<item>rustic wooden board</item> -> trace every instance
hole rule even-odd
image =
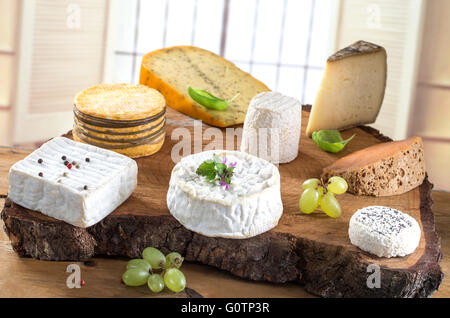
[[[20,255],[49,260],[84,260],[96,255],[115,255],[137,257],[143,248],[150,245],[160,247],[164,252],[175,250],[183,254],[188,261],[196,261],[222,269],[244,278],[282,283],[293,281],[304,285],[307,291],[324,297],[349,296],[421,297],[430,295],[440,284],[442,277],[439,261],[441,257],[439,240],[434,227],[434,218],[431,208],[431,184],[426,180],[421,187],[399,196],[375,198],[354,196],[348,193],[338,197],[343,209],[343,215],[337,219],[328,218],[322,213],[307,215],[299,213],[297,207],[301,183],[307,178],[319,176],[323,167],[349,153],[386,140],[375,131],[364,127],[352,129],[343,133],[344,138],[356,132],[357,137],[338,155],[323,152],[309,139],[303,136],[309,112],[303,112],[302,124],[302,134],[299,157],[291,163],[280,166],[284,213],[279,224],[275,229],[251,239],[237,240],[210,238],[185,230],[168,212],[165,199],[171,170],[174,164],[170,158],[172,148],[178,140],[171,140],[173,130],[179,126],[193,131],[191,119],[169,110],[166,142],[161,151],[150,157],[138,159],[139,173],[138,187],[132,196],[112,214],[99,223],[87,229],[76,228],[67,224],[25,209],[7,200],[2,216],[14,250]],[[385,259],[372,256],[351,245],[347,233],[349,219],[355,210],[368,205],[384,205],[394,207],[412,215],[420,223],[423,233],[419,246],[413,255],[403,258]],[[366,285],[368,264],[378,264],[381,268],[381,288],[370,289]],[[197,138],[197,142],[208,144],[209,140]]]
[[[65,271],[67,266],[74,262],[63,262],[43,261],[30,258],[20,258],[13,250],[6,233],[0,230],[0,297],[102,297],[158,297],[144,288],[129,288],[120,284],[117,278],[122,274],[128,260],[127,258],[107,257],[109,258],[95,257],[89,261],[89,267],[82,262],[77,262],[81,268],[82,279],[86,280],[86,285],[79,289],[71,289],[65,288],[64,283],[68,275]],[[274,297],[312,297],[299,285],[294,283],[280,284],[275,284],[264,282],[257,282],[239,278],[228,273],[209,266],[186,261],[182,268],[186,276],[189,287],[205,297],[241,297],[245,298]],[[436,219],[436,228],[441,237],[443,257],[441,264],[445,277],[438,291],[434,293],[432,297],[445,297],[450,298],[450,281],[447,277],[450,273],[450,193],[439,192],[433,191],[433,209]],[[16,155],[11,154],[13,149],[0,149],[0,162]],[[0,179],[7,179],[7,171],[0,166]],[[179,296],[171,293],[165,293],[164,296],[171,297]],[[0,196],[7,194],[0,188]],[[4,200],[0,198],[0,206],[3,206]],[[0,229],[4,224],[0,219]],[[25,152],[20,159],[29,153]]]

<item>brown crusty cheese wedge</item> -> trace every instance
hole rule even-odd
[[[338,160],[329,166],[323,169],[322,178],[326,180],[333,176],[340,176],[346,180],[348,184],[348,192],[359,195],[386,196],[401,194],[406,192],[418,186],[423,182],[425,175],[425,169],[423,145],[420,137],[413,137],[405,140],[389,142],[376,145],[357,151]]]

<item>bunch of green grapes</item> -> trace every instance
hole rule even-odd
[[[181,266],[184,259],[178,252],[171,252],[165,256],[162,252],[155,248],[151,247],[147,247],[142,252],[143,259],[133,259],[128,262],[126,271],[122,276],[122,281],[128,286],[141,286],[147,284],[150,290],[156,293],[161,292],[166,285],[169,290],[175,292],[181,292],[186,287],[186,279],[184,275],[179,269]]]
[[[335,197],[335,195],[343,194],[347,191],[348,187],[346,180],[341,177],[333,176],[328,181],[326,185],[320,180],[316,178],[308,179],[302,185],[303,192],[299,201],[299,208],[304,213],[309,214],[316,210],[320,206],[323,211],[329,216],[333,218],[339,217],[342,213],[339,203]]]

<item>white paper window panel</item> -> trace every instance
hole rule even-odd
[[[414,115],[412,119],[410,130],[412,134],[437,138],[445,138],[450,144],[450,88],[439,87],[435,87],[427,85],[420,85],[418,88],[414,111]],[[450,164],[446,165],[450,170]],[[450,156],[447,160],[450,162]]]
[[[6,54],[0,54],[0,108],[9,107],[10,105],[10,98],[11,94],[12,82],[15,78],[13,73],[14,61],[14,55]]]
[[[442,140],[431,138],[423,138],[425,158],[425,163],[427,171],[429,177],[432,182],[434,186],[434,190],[450,191],[450,169],[448,169],[450,157],[450,143],[446,140]]]
[[[384,134],[396,139],[406,138],[407,120],[409,113],[410,101],[407,97],[412,91],[411,85],[415,67],[415,55],[417,50],[415,46],[418,42],[420,17],[420,0],[398,0],[394,1],[388,0],[341,0],[341,12],[339,29],[336,42],[339,49],[359,40],[363,39],[384,46],[387,52],[388,71],[386,91],[382,107],[376,122],[373,126],[378,129]]]
[[[17,13],[19,2],[18,0],[0,0],[0,51],[14,51],[16,29]]]
[[[449,56],[450,48],[450,21],[449,17],[450,9],[450,1],[446,0],[434,0],[426,2],[427,6],[425,23],[423,39],[420,68],[420,82],[424,83],[446,86],[450,88],[450,60]]]
[[[114,22],[116,22],[112,27],[116,37],[115,49],[118,51],[133,51],[134,47],[136,20],[136,16],[138,0],[119,0],[114,2],[116,11],[117,10],[116,14],[119,18]],[[155,2],[152,0],[151,3]]]
[[[291,0],[230,0],[228,20],[226,33],[225,56],[243,70],[248,72],[268,85],[271,89],[300,98],[304,103],[312,103],[320,81],[317,80],[317,74],[323,69],[328,53],[329,34],[331,10],[331,0],[307,0],[303,1]],[[130,3],[124,18],[128,23],[126,47],[121,42],[122,34],[118,38],[119,43],[116,47],[116,55],[121,56],[114,59],[115,68],[112,81],[119,82],[128,79],[135,83],[139,81],[140,62],[145,53],[164,47],[176,45],[195,45],[219,54],[225,4],[225,0],[158,0],[148,1],[143,0]],[[131,39],[136,36],[133,30],[137,35],[136,47],[133,47]],[[307,65],[314,66],[314,71],[310,69],[302,70]],[[296,72],[286,72],[292,65]],[[129,68],[127,75],[118,73]],[[124,6],[119,10],[127,10]],[[295,92],[292,87],[298,87]],[[125,65],[116,65],[121,62]],[[121,13],[118,19],[122,19]]]
[[[10,135],[10,129],[11,113],[8,111],[0,110],[0,146],[10,146],[9,133]]]
[[[106,19],[106,0],[80,0],[50,1],[36,0],[32,33],[32,47],[29,92],[29,113],[42,113],[64,111],[72,110],[74,95],[85,88],[102,82],[103,72],[104,50]],[[79,28],[69,27],[68,20],[68,7],[75,4],[79,6],[80,11]]]

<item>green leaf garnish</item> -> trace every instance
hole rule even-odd
[[[200,164],[196,171],[196,174],[206,177],[207,180],[211,182],[218,181],[221,186],[228,190],[231,183],[231,178],[233,175],[233,171],[236,165],[236,162],[227,165],[227,157],[221,160],[217,155],[213,154],[213,160],[207,160]]]
[[[349,138],[345,140],[343,140],[338,130],[321,130],[316,132],[313,132],[312,137],[313,141],[323,150],[329,152],[336,153],[340,151],[344,148],[346,144],[354,138],[355,134]]]
[[[200,164],[196,171],[197,174],[206,177],[206,179],[210,181],[215,179],[216,175],[215,167],[215,163],[211,160],[207,160]]]
[[[229,100],[224,100],[214,96],[206,91],[199,89],[195,89],[189,86],[188,89],[189,96],[195,101],[201,105],[205,107],[210,109],[222,111],[227,109],[228,105],[236,99],[241,93],[238,93]]]

